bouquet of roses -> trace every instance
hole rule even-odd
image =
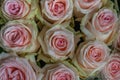
[[[120,27],[119,29],[120,24],[120,20],[119,15],[120,11],[119,6],[120,0],[0,0],[0,80],[120,80]]]

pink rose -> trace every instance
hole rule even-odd
[[[36,75],[33,69],[27,60],[22,58],[12,57],[10,58],[6,58],[1,60],[0,63],[0,80],[37,80]]]
[[[100,10],[96,15],[94,15],[92,22],[92,26],[93,24],[97,31],[98,30],[100,32],[107,32],[112,29],[113,29],[114,26],[115,28],[115,23],[117,19],[117,15],[112,12],[111,10],[107,9],[102,9],[104,10]]]
[[[30,31],[25,28],[23,28],[21,24],[17,24],[13,25],[7,26],[7,28],[2,35],[3,36],[3,40],[5,40],[6,45],[10,47],[19,47],[24,46],[30,43],[30,42],[32,35],[31,36]],[[9,28],[8,29],[8,27],[9,27]]]
[[[117,20],[118,20],[117,15],[114,10],[113,12],[111,9],[103,8],[105,9],[100,9],[98,12],[93,15],[93,17],[90,17],[90,15],[85,16],[82,22],[81,27],[82,25],[81,29],[85,34],[89,40],[92,36],[92,38],[95,38],[99,40],[103,41],[108,44],[111,42],[112,42],[114,36],[117,28]]]
[[[30,5],[24,0],[4,0],[2,6],[2,11],[4,16],[9,19],[19,19],[25,17],[30,11]]]
[[[42,80],[79,80],[79,78],[77,74],[78,73],[74,73],[77,72],[75,70],[71,68],[66,66],[66,65],[59,63],[57,64],[47,64],[42,70],[44,76],[43,76]]]
[[[45,54],[48,55],[54,59],[57,60],[62,59],[60,60],[68,58],[71,54],[72,56],[72,53],[74,49],[74,36],[72,32],[66,29],[61,25],[58,25],[54,26],[54,27],[50,29],[45,31],[44,29],[42,30],[39,36],[39,41],[41,45],[41,47],[42,47]]]
[[[42,21],[46,22],[45,23],[45,25],[49,25],[61,23],[64,21],[65,21],[69,20],[72,16],[73,9],[73,5],[72,0],[41,0],[40,3],[41,9],[40,13],[41,11],[41,16],[39,16],[39,18],[42,17]]]
[[[80,13],[87,14],[98,9],[102,6],[103,3],[102,0],[74,0],[75,13],[76,12],[78,12],[80,15]],[[77,16],[76,14],[75,16]]]
[[[109,57],[109,59],[108,63],[107,63],[102,71],[103,76],[104,74],[105,79],[103,80],[119,80],[120,78],[120,56],[118,55],[112,55],[110,59]]]
[[[94,74],[103,67],[103,66],[106,62],[108,58],[110,51],[108,47],[103,43],[99,41],[88,41],[90,42],[85,42],[80,45],[77,49],[76,55],[75,56],[73,60],[73,63],[76,65],[80,72],[80,76],[84,78]]]
[[[4,26],[3,27],[1,30],[0,35],[1,39],[0,39],[2,43],[1,43],[3,48],[8,51],[12,51],[10,50],[17,52],[33,52],[37,50],[35,49],[38,49],[39,44],[37,44],[37,26],[34,26],[37,24],[33,23],[35,22],[30,20],[30,21],[25,20],[27,21],[17,20],[19,21],[11,21],[9,22]]]

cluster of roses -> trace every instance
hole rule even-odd
[[[120,36],[119,21],[118,10],[115,4],[110,0],[1,0],[0,7],[0,46],[5,50],[0,55],[0,80],[92,80],[96,77],[102,80],[120,80]]]

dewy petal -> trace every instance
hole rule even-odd
[[[106,63],[109,56],[110,50],[107,46],[107,45],[100,41],[88,41],[87,43],[87,41],[83,43],[77,48],[76,55],[74,57],[73,62],[72,60],[73,63],[78,69],[80,73],[80,76],[84,78],[89,77],[87,76],[94,75],[98,70],[102,70],[101,69]]]
[[[38,8],[39,10],[38,4],[38,0],[33,0],[35,1],[31,0],[27,0],[25,1],[29,4],[30,8],[29,6],[30,9],[29,14],[24,17],[27,19],[35,19],[35,18],[37,14]]]
[[[22,52],[35,52],[39,47],[39,45],[37,41],[38,31],[37,26],[35,22],[31,20],[16,20],[12,21],[9,21],[8,24],[7,22],[5,26],[3,26],[0,32],[0,38],[1,36],[0,42],[1,40],[1,46],[7,51]]]
[[[57,25],[52,28],[48,30],[47,28],[43,28],[43,29],[40,33],[39,37],[39,41],[42,47],[44,54],[48,55],[54,59],[55,60],[62,60],[67,58],[71,55],[73,55],[73,53],[72,53],[74,50],[74,36],[72,32],[64,28],[63,25]],[[61,45],[65,47],[64,48],[62,47],[61,46]],[[59,38],[62,36],[62,39]],[[57,38],[54,40],[52,39]],[[43,34],[44,32],[44,36]],[[63,37],[64,35],[64,39]]]

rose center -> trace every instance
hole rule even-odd
[[[9,12],[14,15],[17,15],[19,13],[20,9],[20,5],[16,3],[10,3],[8,7]]]
[[[97,62],[101,61],[102,57],[102,53],[101,49],[95,48],[96,47],[92,47],[89,49],[88,56],[90,56],[90,59],[96,61]]]
[[[98,26],[99,30],[103,32],[104,31],[106,31],[112,29],[113,25],[110,24],[113,24],[115,19],[113,13],[111,12],[102,12],[102,14],[101,12],[99,16],[98,14],[97,20],[99,24]]]
[[[65,51],[67,47],[67,43],[68,45],[67,41],[68,42],[65,37],[66,36],[60,35],[56,35],[58,36],[54,36],[52,39],[52,43],[51,43],[54,48],[56,48],[61,51]]]
[[[53,80],[72,80],[72,76],[71,78],[72,75],[69,74],[64,72],[59,72],[55,74],[55,79]]]
[[[113,20],[113,16],[112,16],[108,14],[101,14],[98,18],[100,22],[101,26],[103,26],[103,27],[108,25],[109,22],[110,24]]]
[[[6,74],[7,72],[6,78],[7,76],[9,80],[25,80],[25,75],[22,71],[17,69],[18,68],[10,67],[6,67],[5,72]]]
[[[22,32],[18,31],[19,32],[16,31],[12,31],[14,32],[11,32],[9,36],[8,36],[10,41],[14,42],[13,43],[20,39],[20,35],[22,35]]]
[[[50,4],[49,2],[49,7],[51,12],[52,12],[54,16],[58,16],[64,13],[65,13],[65,4],[62,2],[55,2],[57,3],[52,2]]]
[[[118,73],[119,75],[120,71],[120,62],[116,61],[114,62],[113,62],[109,65],[111,65],[110,71],[112,72],[110,73],[112,76],[116,76],[114,75]]]
[[[21,25],[17,26],[19,25],[15,25],[13,26],[12,26],[6,29],[4,33],[3,32],[3,37],[6,42],[7,42],[8,46],[13,47],[20,47],[25,45],[29,43],[31,39],[31,35],[30,32],[25,28],[19,26]]]

